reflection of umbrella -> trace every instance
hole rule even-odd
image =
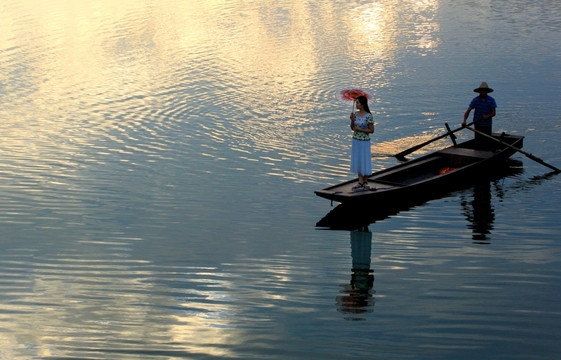
[[[337,92],[337,98],[345,103],[352,103],[353,107],[353,111],[354,110],[354,106],[356,99],[360,96],[365,96],[368,100],[369,98],[370,100],[371,96],[367,91],[357,88],[351,88],[347,89],[344,89]]]

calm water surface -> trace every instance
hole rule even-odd
[[[526,136],[524,149],[560,167],[561,163],[561,46],[561,4],[557,1],[280,1],[61,1],[0,0],[0,306],[0,359],[551,359],[561,356],[561,316],[560,177],[520,154],[514,156],[508,172],[379,220],[361,231],[320,229],[316,224],[335,208],[312,191],[349,179],[349,106],[336,101],[336,90],[353,86],[370,89],[377,128],[373,143],[375,170],[396,164],[390,155],[442,133],[445,121],[456,127],[481,80],[493,87],[498,105],[496,129]],[[415,156],[447,144],[444,140],[422,150]],[[358,214],[342,222],[352,228]]]

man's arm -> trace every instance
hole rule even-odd
[[[473,108],[468,107],[468,108],[465,113],[464,116],[463,123],[462,121],[462,126],[466,126],[467,120],[472,109]]]

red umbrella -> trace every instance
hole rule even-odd
[[[356,101],[356,99],[360,96],[365,96],[368,100],[369,98],[370,100],[371,96],[367,91],[357,88],[347,88],[349,89],[344,89],[337,92],[337,98],[342,101],[346,103],[352,103],[353,107],[353,111],[354,109],[354,105]]]

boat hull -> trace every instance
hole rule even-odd
[[[316,195],[334,201],[345,204],[358,203],[374,203],[386,206],[396,206],[403,203],[412,202],[421,198],[427,198],[455,187],[463,186],[477,178],[492,172],[498,166],[505,164],[507,160],[516,150],[496,142],[496,145],[489,144],[483,149],[477,147],[473,139],[435,152],[372,174],[368,179],[371,190],[354,191],[353,188],[359,181],[356,179],[323,189],[315,191]],[[518,148],[523,146],[523,137],[514,135],[494,134],[495,137],[506,143]]]

